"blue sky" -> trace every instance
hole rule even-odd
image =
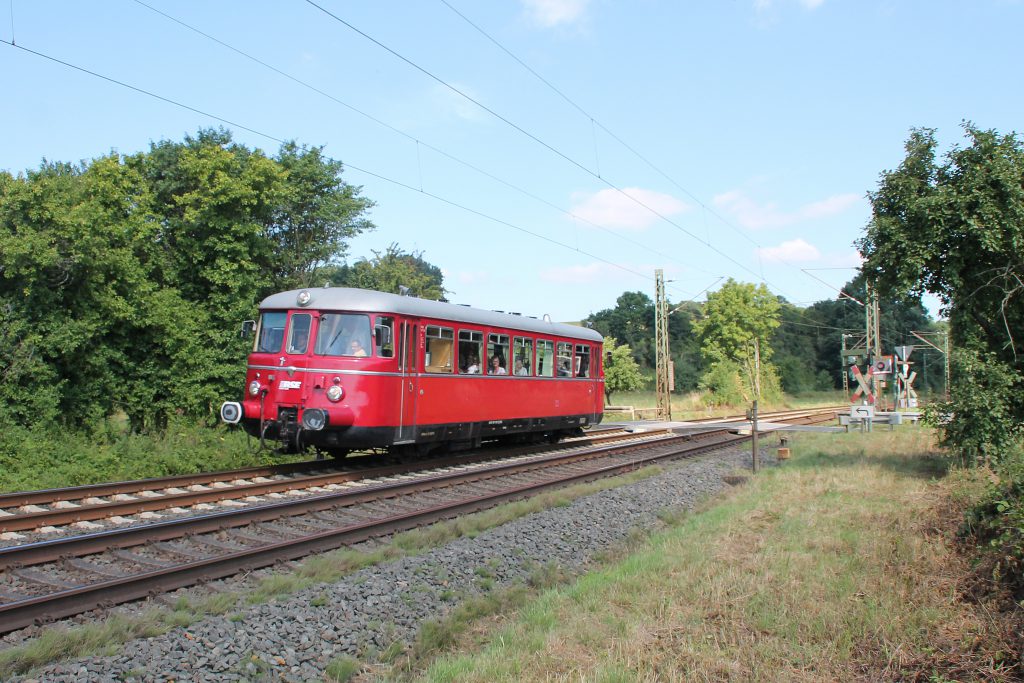
[[[834,297],[860,260],[853,247],[871,213],[865,195],[876,186],[880,172],[898,165],[911,127],[933,127],[946,146],[962,141],[961,121],[1007,133],[1018,128],[1024,106],[1021,79],[1024,4],[1018,1],[756,0],[713,2],[578,0],[405,0],[362,2],[285,0],[254,2],[7,0],[0,8],[1,71],[0,168],[19,174],[43,160],[81,161],[114,151],[129,154],[213,125],[230,128],[238,141],[274,153],[284,138],[319,146],[348,166],[344,177],[377,203],[371,217],[378,229],[352,241],[349,259],[366,257],[394,242],[443,268],[453,302],[572,321],[609,306],[626,290],[654,291],[654,269],[665,269],[671,301],[700,300],[725,277],[760,283],[800,305]],[[26,52],[36,51],[199,110],[190,111]]]

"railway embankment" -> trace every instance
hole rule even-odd
[[[329,583],[282,578],[281,571],[260,586],[238,579],[217,584],[219,593],[235,592],[239,599],[216,615],[177,610],[180,626],[174,626],[174,612],[160,620],[147,615],[142,605],[115,610],[111,616],[131,625],[109,635],[115,655],[86,656],[36,667],[18,680],[76,681],[192,679],[199,671],[208,681],[268,674],[293,681],[320,680],[334,661],[349,657],[369,666],[398,658],[424,634],[442,627],[460,605],[506,590],[549,582],[551,577],[575,577],[600,564],[611,550],[663,523],[660,518],[667,509],[689,509],[729,486],[722,479],[749,461],[749,448],[736,448],[724,455],[720,452],[665,465],[630,483],[580,497],[556,492],[546,500],[547,507],[485,530],[464,528],[465,534],[438,544],[424,543],[409,553],[372,544],[358,549],[383,561],[357,570]],[[34,659],[48,656],[45,643],[29,642],[0,653],[0,665],[7,660],[8,672],[26,668]],[[79,627],[96,635],[77,638],[93,646],[104,638],[101,625]],[[274,592],[274,584],[288,584],[287,592]],[[484,513],[500,520],[500,508]],[[145,631],[146,638],[121,638]],[[311,562],[327,563],[326,556]],[[401,536],[393,542],[406,545]],[[608,484],[596,482],[598,490]]]

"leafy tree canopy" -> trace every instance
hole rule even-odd
[[[174,411],[194,415],[210,414],[215,403],[238,392],[238,373],[248,346],[236,336],[237,321],[252,316],[253,304],[271,292],[294,286],[323,263],[341,260],[347,239],[373,226],[364,216],[373,203],[341,179],[342,165],[323,156],[322,150],[285,143],[275,158],[233,142],[225,130],[204,130],[182,142],[160,141],[145,152],[124,156],[113,154],[77,166],[48,162],[22,176],[0,173],[0,374],[8,380],[0,384],[0,421],[85,426],[116,412],[125,412],[135,429],[161,428]]]
[[[880,291],[917,296],[926,291],[939,295],[948,316],[953,344],[962,349],[960,377],[975,386],[960,388],[971,395],[984,393],[983,386],[1006,387],[1018,385],[1024,369],[1024,256],[1024,149],[1017,137],[977,128],[968,123],[963,126],[970,144],[954,147],[939,160],[934,129],[913,130],[906,144],[906,157],[896,170],[883,173],[877,190],[870,194],[873,214],[865,235],[857,244],[865,258],[864,272],[878,284]],[[1018,391],[999,390],[991,392],[992,399],[1004,402],[996,410],[976,400],[954,400],[951,407],[962,426],[945,432],[950,443],[977,452],[984,443],[1004,445],[1013,428],[984,428],[986,433],[968,434],[970,423],[981,429],[994,412],[1018,424],[1024,419],[1024,400]],[[1005,367],[982,370],[980,364],[998,363]]]
[[[703,317],[695,322],[694,329],[702,343],[702,352],[712,372],[716,364],[728,363],[741,369],[746,389],[750,396],[755,397],[771,387],[776,376],[770,361],[773,352],[770,343],[772,333],[779,325],[780,302],[763,284],[738,283],[731,278],[717,291],[709,294],[703,308]],[[755,348],[760,363],[755,359]]]
[[[398,294],[403,286],[408,288],[408,293],[425,299],[444,300],[443,274],[440,268],[426,261],[421,252],[405,252],[397,244],[391,243],[384,252],[374,251],[371,259],[362,258],[351,264],[324,268],[316,272],[316,278],[337,286],[354,287]]]
[[[618,343],[616,339],[605,336],[604,341],[604,352],[605,356],[604,377],[605,381],[604,388],[606,403],[610,405],[612,393],[639,390],[644,385],[644,379],[628,345]]]

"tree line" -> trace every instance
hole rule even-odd
[[[374,227],[367,215],[374,202],[342,179],[343,164],[325,156],[321,148],[284,143],[274,156],[237,144],[225,130],[203,130],[180,141],[161,141],[134,155],[111,154],[82,164],[47,162],[24,174],[0,173],[0,377],[0,398],[5,408],[0,421],[15,424],[57,424],[80,429],[119,412],[127,416],[133,431],[161,430],[172,415],[207,416],[225,395],[233,395],[248,344],[237,337],[237,322],[253,315],[253,304],[274,291],[327,283],[393,291],[403,284],[425,298],[444,298],[443,273],[417,253],[405,253],[397,244],[354,263],[346,262],[348,240]],[[669,336],[677,391],[706,390],[715,401],[731,404],[748,400],[752,391],[755,339],[759,357],[761,393],[827,390],[842,386],[841,335],[864,328],[864,310],[849,299],[822,301],[802,309],[756,285],[730,280],[703,303],[670,303]],[[851,297],[864,301],[867,274],[882,288],[881,323],[885,348],[914,344],[910,330],[930,330],[932,323],[916,297],[922,290],[890,286],[913,281],[914,273],[885,276],[878,255],[890,249],[906,249],[909,234],[887,226],[884,210],[899,198],[887,184],[873,197],[877,215],[862,244],[870,267],[843,287]],[[654,302],[644,292],[626,292],[610,307],[586,319],[594,328],[628,348],[643,376],[652,377],[654,365]],[[918,389],[942,389],[942,357],[917,351]],[[904,178],[911,168],[927,182],[938,182],[938,172],[911,160],[888,183]],[[986,335],[999,330],[1006,308],[996,309],[977,328]],[[915,154],[927,143],[915,137]],[[1008,287],[1014,272],[1000,274]],[[897,234],[902,243],[882,245]]]
[[[705,391],[709,401],[732,405],[749,402],[754,394],[754,364],[760,362],[760,395],[764,397],[841,389],[845,366],[841,356],[842,334],[865,334],[865,310],[859,302],[867,301],[865,275],[859,274],[843,287],[846,296],[800,308],[773,294],[765,286],[728,280],[720,289],[709,294],[705,303],[685,302],[678,304],[668,302],[670,353],[674,365],[676,392]],[[919,376],[914,386],[921,392],[934,395],[944,390],[943,359],[939,353],[922,347],[911,331],[928,332],[938,329],[917,297],[889,295],[880,299],[883,352],[891,354],[895,346],[918,345],[911,359]],[[585,321],[606,336],[629,346],[647,384],[651,386],[656,362],[654,332],[655,302],[644,292],[626,292],[618,298],[614,307],[593,314]]]
[[[86,429],[114,414],[124,414],[135,432],[162,430],[173,415],[212,416],[214,405],[238,392],[239,372],[250,344],[238,337],[238,322],[253,315],[254,304],[270,293],[313,283],[388,288],[398,280],[430,296],[443,296],[441,272],[414,253],[403,252],[397,245],[353,264],[344,263],[349,239],[374,227],[366,214],[374,203],[342,178],[343,164],[324,156],[322,148],[286,143],[272,156],[234,142],[225,130],[203,130],[182,140],[154,142],[146,152],[124,155],[114,153],[80,164],[43,161],[39,168],[16,176],[0,171],[0,400],[0,428],[15,425]]]

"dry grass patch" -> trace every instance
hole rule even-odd
[[[515,621],[494,632],[487,648],[439,659],[425,675],[434,681],[589,680],[603,681],[666,680],[946,680],[970,661],[978,678],[1012,676],[1010,665],[977,652],[998,647],[993,630],[973,608],[960,601],[957,582],[965,569],[946,533],[935,532],[950,520],[946,512],[954,493],[969,500],[974,483],[966,476],[945,478],[947,462],[925,429],[862,435],[800,435],[794,440],[795,460],[727,493],[720,503],[653,537],[645,549],[604,570],[587,575],[570,587],[554,590],[520,610]]]

